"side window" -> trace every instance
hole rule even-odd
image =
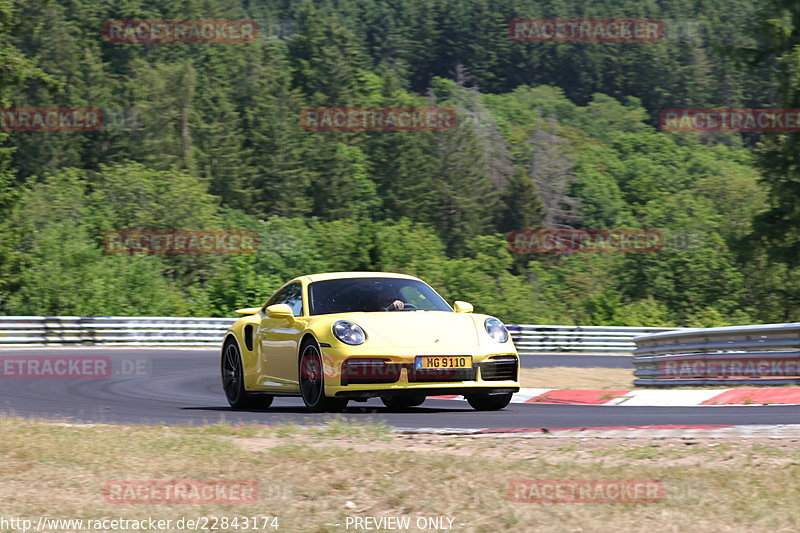
[[[294,317],[302,314],[302,287],[300,283],[292,283],[287,289],[287,293],[283,302],[287,304],[292,308]]]
[[[300,283],[297,283],[293,283],[281,290],[267,302],[267,306],[282,303],[289,305],[292,309],[294,317],[302,314],[302,287]]]
[[[274,294],[273,296],[268,299],[263,308],[264,309],[276,303],[280,303],[282,298],[285,293],[286,289],[284,289]]]

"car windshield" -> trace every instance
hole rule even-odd
[[[402,302],[402,306],[395,304],[393,310],[404,311],[452,311],[448,304],[427,285],[421,281],[409,279],[377,277],[373,278],[350,278],[326,280],[310,283],[308,290],[311,315],[352,312],[384,312],[391,308],[396,301]]]

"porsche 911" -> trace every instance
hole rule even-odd
[[[374,272],[345,272],[300,276],[283,285],[260,307],[240,309],[235,312],[245,315],[234,323],[224,337],[220,362],[223,390],[232,409],[266,409],[277,396],[299,396],[311,412],[344,410],[349,401],[361,402],[377,397],[390,409],[403,409],[421,405],[429,396],[462,395],[475,410],[497,410],[505,408],[518,388],[519,358],[505,325],[497,318],[472,312],[472,305],[456,300],[452,307],[434,290],[420,279],[408,275]]]

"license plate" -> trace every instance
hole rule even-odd
[[[472,369],[472,356],[417,356],[415,362],[415,369]]]

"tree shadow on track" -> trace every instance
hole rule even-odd
[[[182,411],[204,411],[238,413],[264,413],[287,414],[304,414],[308,415],[317,414],[384,414],[382,413],[428,414],[472,412],[471,408],[454,409],[426,407],[417,407],[401,409],[392,409],[384,407],[371,406],[365,407],[354,406],[335,413],[312,413],[302,406],[272,406],[262,409],[251,409],[235,410],[230,407],[224,406],[193,406],[178,408]]]

